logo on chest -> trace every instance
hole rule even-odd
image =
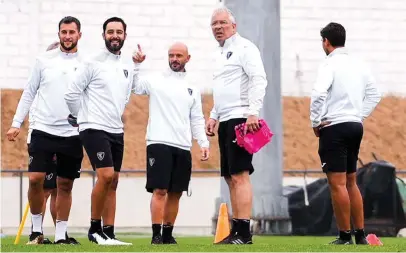
[[[128,72],[125,68],[123,71],[126,78],[128,77]]]
[[[227,60],[232,56],[233,52],[229,51],[231,52],[228,52],[226,56]]]
[[[188,88],[188,91],[190,95],[191,97],[193,93],[193,90],[190,88]]]

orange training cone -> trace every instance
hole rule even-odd
[[[219,242],[229,235],[230,231],[230,227],[229,220],[228,211],[226,203],[222,203],[220,206],[218,219],[217,222],[217,226],[216,231],[214,244],[215,243]]]

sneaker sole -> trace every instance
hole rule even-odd
[[[44,237],[45,236],[41,235],[37,237],[32,241],[27,242],[26,246],[27,245],[32,245],[43,244],[44,238]]]

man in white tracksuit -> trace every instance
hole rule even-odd
[[[101,52],[83,62],[83,67],[79,69],[75,79],[69,86],[65,94],[65,99],[71,114],[69,117],[71,124],[79,126],[79,135],[93,168],[96,172],[98,180],[92,192],[91,201],[91,218],[88,236],[89,240],[95,243],[103,245],[128,245],[132,244],[118,240],[115,235],[114,228],[116,205],[116,193],[124,152],[124,134],[122,118],[125,107],[131,94],[133,79],[133,66],[122,61],[121,49],[126,38],[126,24],[120,17],[111,17],[103,23],[103,35],[105,47]]]
[[[59,30],[58,34],[60,41],[60,45],[57,49],[49,51],[37,57],[34,66],[20,100],[10,129],[7,134],[8,141],[14,141],[26,116],[30,110],[30,127],[32,131],[29,136],[29,183],[28,196],[32,220],[32,231],[29,237],[29,244],[42,244],[44,240],[42,225],[43,219],[44,191],[43,186],[46,173],[54,164],[54,155],[58,157],[56,172],[57,176],[57,193],[56,202],[57,212],[55,234],[55,244],[77,244],[77,240],[72,240],[66,236],[67,226],[72,200],[72,189],[74,180],[80,177],[81,166],[83,157],[83,150],[76,126],[72,128],[65,116],[69,111],[63,98],[65,89],[70,81],[74,77],[76,69],[80,66],[82,57],[78,50],[78,42],[81,37],[81,23],[77,18],[69,16],[61,19],[58,26]]]
[[[168,50],[169,69],[160,75],[149,78],[142,79],[135,75],[133,92],[137,94],[149,95],[149,118],[147,130],[147,180],[146,187],[147,191],[152,193],[151,206],[152,232],[153,231],[151,244],[177,244],[172,234],[173,227],[178,213],[179,201],[183,191],[187,191],[191,177],[192,163],[191,152],[192,138],[196,139],[201,149],[202,160],[207,160],[209,156],[209,142],[205,133],[205,122],[202,110],[200,90],[190,85],[186,78],[187,73],[184,67],[190,58],[187,47],[182,43],[176,43]],[[134,55],[133,59],[136,64],[136,70],[138,73],[140,63],[144,61],[145,57],[139,45],[139,51]]]
[[[255,44],[239,35],[236,28],[236,21],[231,11],[226,8],[219,8],[212,14],[211,25],[213,34],[219,45],[215,52],[213,80],[213,93],[214,105],[206,126],[206,131],[209,136],[213,136],[215,127],[219,122],[218,135],[220,152],[221,174],[225,179],[229,187],[233,216],[231,233],[218,244],[252,244],[252,237],[250,231],[250,223],[252,204],[252,190],[250,176],[254,171],[252,160],[253,156],[243,148],[237,145],[234,127],[239,124],[246,123],[247,131],[257,131],[259,127],[259,113],[262,108],[267,84],[266,75],[259,50]]]
[[[351,232],[351,217],[353,223],[355,240],[355,244],[369,244],[365,236],[363,203],[362,196],[357,185],[356,171],[359,151],[363,136],[363,122],[373,111],[381,99],[381,95],[371,72],[364,61],[353,55],[345,48],[346,38],[345,28],[340,24],[332,22],[320,31],[323,49],[327,56],[320,66],[315,84],[312,90],[310,109],[310,118],[314,133],[319,139],[319,147],[318,152],[320,157],[322,170],[327,176],[332,200],[332,204],[340,236],[331,244],[353,244]]]

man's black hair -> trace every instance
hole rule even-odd
[[[330,43],[333,47],[343,47],[345,46],[346,38],[346,31],[344,27],[341,24],[332,22],[325,27],[321,29],[320,34],[323,39],[328,39]]]
[[[62,24],[66,24],[75,23],[77,27],[79,33],[81,29],[81,24],[79,20],[76,18],[71,16],[67,16],[63,18],[62,18],[59,23],[59,32]]]
[[[118,17],[112,17],[108,19],[104,22],[103,27],[103,33],[107,32],[106,31],[106,28],[109,23],[112,22],[118,22],[122,23],[124,31],[125,32],[126,32],[126,28],[127,26],[123,19],[122,19]]]

